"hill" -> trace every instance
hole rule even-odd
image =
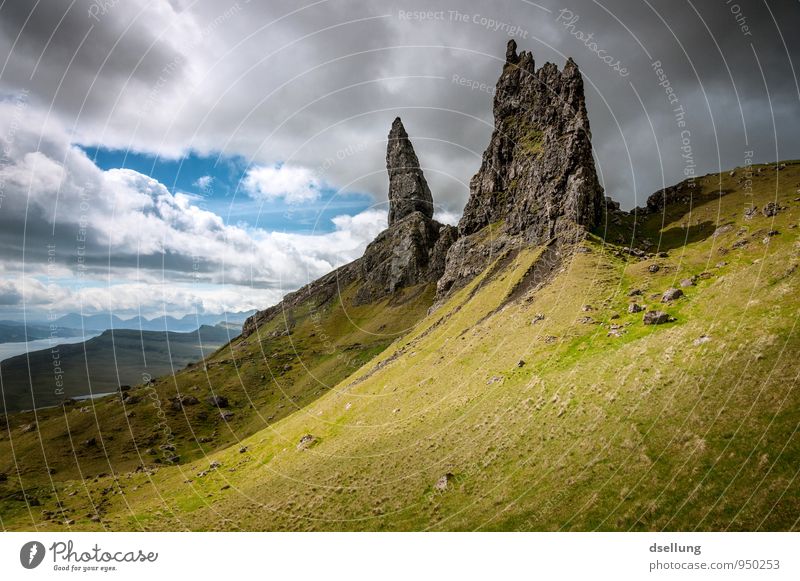
[[[10,321],[0,321],[0,343],[24,342],[50,338],[79,337],[84,333],[77,329],[61,327],[52,330],[48,325],[42,324],[30,324],[26,325],[22,322]]]
[[[800,510],[797,421],[800,340],[797,331],[800,249],[800,162],[752,166],[691,179],[651,195],[646,206],[627,213],[605,196],[596,179],[580,73],[570,60],[562,71],[549,63],[536,70],[530,53],[518,53],[511,41],[494,100],[495,127],[456,233],[433,223],[428,190],[401,123],[393,124],[387,155],[393,221],[361,258],[248,319],[243,333],[198,365],[113,397],[93,401],[88,414],[71,407],[8,416],[6,438],[1,441],[0,513],[6,529],[170,530],[793,530]]]
[[[234,334],[222,327],[202,326],[197,332],[185,333],[121,330],[107,331],[85,342],[55,345],[51,348],[9,358],[0,363],[4,407],[6,413],[28,409],[59,405],[66,399],[86,398],[92,395],[116,392],[122,385],[139,384],[151,377],[173,373],[189,364],[200,360],[230,340]]]

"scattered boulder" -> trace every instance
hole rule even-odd
[[[636,303],[631,303],[628,307],[628,313],[633,314],[640,312],[644,310],[644,307]]]
[[[670,322],[671,318],[666,312],[660,311],[649,311],[644,314],[643,321],[645,325],[657,325],[664,324]]]
[[[221,462],[215,460],[211,462],[209,466],[212,470],[220,468],[222,466]]]
[[[519,360],[517,364],[517,367],[520,368],[524,367],[526,363],[524,360]]]
[[[701,336],[693,341],[693,346],[698,346],[708,342],[712,340],[711,339],[710,337],[706,335],[701,335]]]
[[[97,446],[97,442],[95,437],[91,437],[83,442],[84,447],[95,447]]]
[[[242,446],[241,448],[240,446],[239,453],[241,453],[242,454],[247,452],[248,451],[248,447],[246,446]]]
[[[531,321],[531,324],[534,324],[542,320],[544,320],[545,316],[541,313],[537,313],[533,318]]]
[[[744,213],[744,218],[745,220],[749,220],[756,216],[758,212],[758,207],[754,205],[746,209]]]
[[[587,305],[583,305],[581,309],[584,312],[589,312],[593,311],[593,307],[591,305],[585,304]]]
[[[765,217],[772,217],[776,215],[782,209],[779,205],[774,202],[769,202],[763,208],[762,212]]]
[[[435,489],[439,491],[445,491],[449,486],[451,482],[455,477],[454,474],[448,472],[439,478],[434,486]]]
[[[682,290],[674,288],[668,288],[662,296],[661,301],[665,303],[672,301],[684,296],[684,294]]]
[[[207,402],[214,407],[221,408],[227,408],[229,405],[228,399],[224,396],[216,395],[212,395],[207,398]]]
[[[34,432],[37,430],[37,426],[36,422],[30,422],[32,423],[22,425],[21,428],[21,432],[23,433],[27,433]]]
[[[695,283],[693,279],[688,278],[680,281],[680,286],[685,288],[688,287],[694,286]]]
[[[310,448],[318,442],[317,438],[310,434],[305,434],[307,435],[302,436],[297,446],[297,450],[304,450]]]
[[[609,333],[608,331],[607,336],[612,337],[621,337],[624,332],[624,325],[612,324],[611,323]]]
[[[640,289],[633,289],[628,293],[627,297],[641,296],[644,292]]]
[[[732,230],[734,225],[728,224],[720,226],[714,231],[714,232],[712,236],[715,238],[728,232]]]
[[[660,266],[657,264],[652,264],[648,267],[648,271],[651,273],[656,273],[660,271]]]

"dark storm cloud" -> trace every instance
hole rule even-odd
[[[303,7],[293,2],[150,2],[147,9],[115,2],[95,20],[88,15],[92,2],[79,2],[70,10],[58,2],[40,4],[32,14],[21,2],[2,7],[2,45],[8,49],[20,34],[0,82],[6,91],[30,86],[34,100],[49,106],[80,141],[175,155],[187,149],[241,154],[259,164],[289,160],[311,168],[325,167],[325,178],[334,185],[370,192],[384,200],[383,141],[393,116],[402,114],[443,211],[460,211],[491,130],[491,88],[499,74],[506,41],[513,36],[521,49],[533,50],[538,66],[549,60],[561,65],[571,55],[584,72],[598,168],[608,192],[629,207],[663,185],[682,180],[686,171],[708,172],[743,164],[746,151],[753,151],[756,162],[800,155],[797,82],[790,58],[800,55],[796,33],[800,20],[797,2],[673,2],[524,2],[431,1],[421,2],[318,2]],[[687,163],[674,108],[683,105],[692,151]],[[671,104],[651,65],[658,60],[679,102]],[[628,71],[624,77],[598,57],[598,49]],[[57,92],[64,69],[71,66]]]

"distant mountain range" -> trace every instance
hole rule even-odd
[[[124,319],[112,313],[85,315],[70,313],[51,322],[43,321],[30,321],[26,324],[21,321],[0,321],[0,343],[31,341],[53,337],[74,337],[93,332],[100,332],[110,329],[120,330],[124,329],[146,331],[191,332],[205,325],[211,326],[220,325],[233,330],[240,330],[245,320],[256,312],[255,310],[238,312],[228,312],[220,314],[191,314],[178,318],[170,316],[157,317],[150,319],[139,317]]]
[[[128,329],[150,331],[162,331],[185,332],[193,331],[204,325],[212,326],[222,323],[242,325],[247,318],[256,312],[255,310],[239,312],[228,312],[220,314],[191,314],[178,318],[170,316],[157,317],[150,319],[139,316],[129,319],[123,319],[116,315],[109,313],[90,315],[82,315],[75,313],[68,314],[56,320],[55,324],[60,327],[102,331],[109,329]]]
[[[57,329],[51,329],[48,324],[36,323],[30,323],[26,326],[24,323],[17,321],[0,321],[0,343],[23,342],[44,339],[51,337],[73,337],[82,335],[82,330],[59,326]]]
[[[7,359],[0,363],[4,401],[0,406],[0,413],[57,405],[67,398],[85,398],[91,394],[115,392],[122,385],[139,385],[148,378],[172,373],[207,356],[239,334],[222,326],[203,326],[189,333],[127,330],[107,330],[100,335],[81,343],[60,345]]]

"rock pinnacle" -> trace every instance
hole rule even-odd
[[[432,195],[419,164],[417,157],[400,118],[394,120],[388,137],[387,154],[386,158],[389,177],[389,226],[415,212],[420,212],[428,218],[432,218],[434,209]]]

